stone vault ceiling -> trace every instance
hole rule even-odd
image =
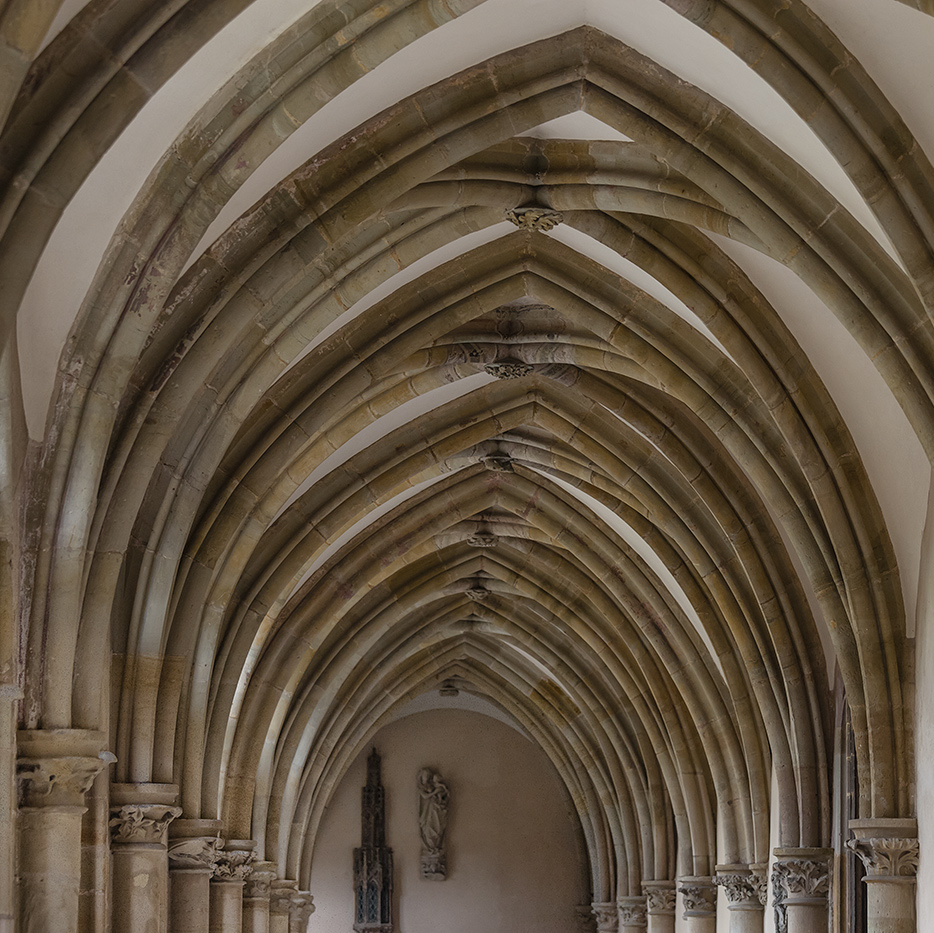
[[[831,835],[830,750],[838,681],[845,690],[857,739],[862,816],[914,816],[912,655],[934,434],[934,121],[925,102],[934,74],[934,17],[893,0],[647,0],[574,2],[499,0],[92,0],[87,4],[7,0],[0,21],[5,129],[0,137],[6,524],[24,568],[14,579],[25,729],[94,729],[110,736],[116,781],[178,783],[185,816],[222,819],[230,838],[257,840],[261,856],[307,887],[321,815],[338,780],[375,730],[446,679],[507,714],[548,753],[574,801],[586,841],[595,901],[638,892],[643,879],[712,874],[715,862],[766,863],[774,816],[781,846],[827,846]]]

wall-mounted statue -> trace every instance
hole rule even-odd
[[[421,868],[422,877],[431,880],[445,880],[447,871],[445,841],[450,795],[449,788],[439,773],[430,768],[422,768],[418,774],[417,780],[419,796],[419,826],[422,843]]]

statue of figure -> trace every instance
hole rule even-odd
[[[446,876],[446,857],[444,847],[444,838],[446,829],[450,795],[449,789],[439,773],[429,768],[423,768],[419,771],[417,780],[419,795],[419,826],[423,847],[421,861],[422,877],[432,880],[443,880]]]

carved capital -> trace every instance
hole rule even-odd
[[[775,850],[776,860],[772,874],[773,896],[777,914],[786,904],[817,905],[826,903],[829,895],[832,851],[824,849]]]
[[[684,918],[710,916],[716,913],[717,888],[712,877],[704,876],[702,877],[687,877],[678,880],[678,889],[682,895],[685,909]]]
[[[174,840],[170,840],[168,847],[169,868],[173,870],[190,871],[212,871],[216,860],[220,841],[217,837],[194,837]]]
[[[297,893],[297,882],[285,879],[279,879],[272,882],[270,894],[270,911],[276,913],[289,914],[291,910],[292,896]]]
[[[846,841],[846,846],[859,857],[865,868],[867,875],[866,882],[887,881],[913,882],[916,878],[919,862],[919,844],[917,838],[891,837],[870,837]]]
[[[529,206],[506,210],[505,214],[507,219],[518,227],[529,230],[542,231],[550,230],[563,221],[563,215],[558,211],[542,207]]]
[[[676,895],[675,882],[664,880],[662,881],[651,881],[643,882],[642,888],[647,898],[647,912],[651,915],[674,915],[676,908]]]
[[[767,873],[767,865],[760,868],[754,867],[752,870],[751,882],[756,892],[760,905],[764,908],[768,902],[768,891],[769,881]]]
[[[141,805],[127,805],[111,808],[112,817],[109,823],[111,830],[111,837],[114,844],[146,844],[165,845],[167,828],[170,822],[181,815],[181,808],[158,804],[143,804]]]
[[[618,907],[615,902],[596,902],[592,904],[592,912],[596,921],[597,933],[617,933],[619,921]]]
[[[591,905],[576,906],[574,910],[577,928],[580,933],[596,933],[597,928]]]
[[[630,896],[628,897],[619,897],[617,901],[619,925],[620,928],[635,928],[647,926],[647,902],[645,896]]]
[[[747,866],[718,866],[718,872],[713,881],[723,888],[727,898],[729,910],[760,910],[764,907],[761,902],[756,878]]]
[[[297,925],[299,929],[304,929],[311,915],[315,911],[315,907],[313,903],[313,897],[310,892],[296,891],[291,896],[289,912],[290,914],[290,922]]]
[[[511,360],[507,360],[484,365],[484,370],[489,374],[501,380],[512,380],[521,378],[530,374],[534,370],[531,365],[521,361]]]
[[[97,777],[106,766],[117,759],[109,752],[102,752],[97,756],[69,756],[36,758],[26,757],[17,760],[17,775],[21,797],[21,805],[25,807],[60,806],[83,806],[85,795]]]
[[[236,882],[243,883],[252,872],[252,864],[256,859],[256,852],[249,848],[239,848],[229,849],[225,848],[217,851],[215,860],[212,869],[212,879],[217,882]]]
[[[278,877],[275,863],[264,861],[253,863],[251,873],[245,882],[243,898],[257,898],[268,899],[271,892],[271,885]]]

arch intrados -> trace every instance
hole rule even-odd
[[[398,604],[398,600],[400,599],[398,592],[395,596],[395,603],[393,604]],[[245,722],[247,717],[246,716],[242,716],[241,715],[240,720],[241,723]],[[344,676],[342,676],[338,679],[342,680]],[[601,616],[605,614],[600,614]]]

